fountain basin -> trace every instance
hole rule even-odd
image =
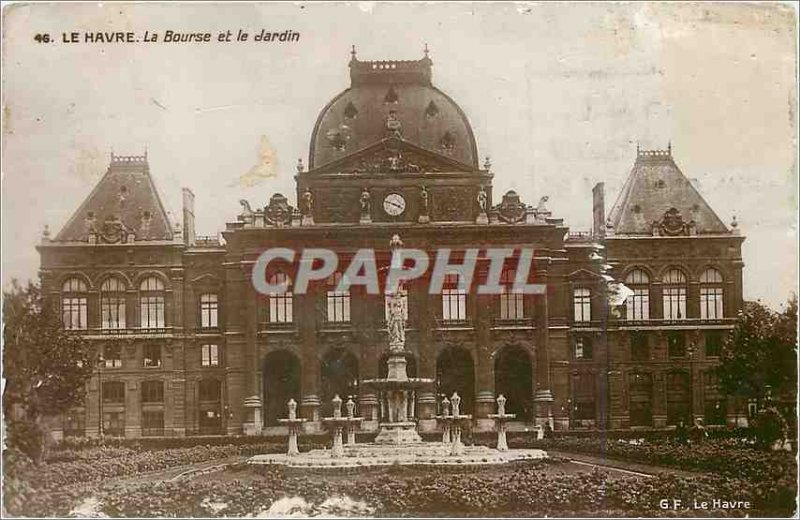
[[[312,450],[293,457],[280,454],[257,455],[248,460],[248,464],[274,464],[298,468],[325,468],[364,467],[398,465],[441,465],[450,466],[503,464],[516,461],[546,458],[548,454],[544,450],[530,449],[501,452],[485,446],[463,446],[463,452],[457,456],[451,455],[451,443],[421,442],[399,445],[357,444],[353,446],[345,446],[343,457],[331,457],[331,451],[322,449]]]

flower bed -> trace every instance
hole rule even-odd
[[[295,497],[317,508],[332,497],[346,497],[377,516],[463,516],[476,517],[501,516],[790,516],[794,507],[794,494],[782,495],[762,483],[745,480],[710,476],[687,478],[665,475],[650,479],[628,477],[612,479],[602,472],[565,475],[544,475],[538,463],[518,464],[507,472],[485,473],[454,473],[444,469],[390,471],[367,479],[323,478],[313,475],[301,475],[273,467],[261,470],[259,479],[218,481],[208,480],[183,482],[143,483],[132,486],[116,484],[97,487],[91,497],[98,512],[115,517],[211,517],[255,515],[267,511],[278,500]],[[16,510],[8,509],[12,514],[37,515],[65,515],[89,495],[56,492],[49,495],[36,496]],[[660,501],[677,499],[688,505],[721,497],[751,501],[751,508],[732,510],[683,508],[676,510],[663,508]]]
[[[796,463],[794,454],[787,452],[766,452],[734,439],[708,441],[704,443],[687,445],[666,441],[635,444],[618,440],[579,438],[561,438],[542,441],[531,441],[527,439],[513,439],[509,441],[510,447],[535,447],[544,449],[570,451],[604,456],[634,462],[712,473],[731,477],[763,480],[794,479],[796,474]]]

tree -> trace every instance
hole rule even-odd
[[[796,400],[797,362],[797,317],[798,305],[797,296],[792,296],[782,312],[776,312],[757,302],[748,302],[738,316],[735,328],[723,344],[720,360],[720,365],[717,370],[721,388],[725,394],[764,403],[773,399],[794,404]]]
[[[9,290],[3,292],[3,370],[6,383],[3,395],[3,411],[8,431],[8,445],[24,452],[36,461],[42,460],[48,432],[43,420],[47,416],[57,415],[82,402],[85,394],[85,384],[91,376],[96,357],[87,340],[64,330],[56,306],[44,301],[40,287],[32,282],[23,287],[14,279]]]
[[[796,348],[797,311],[798,307],[797,297],[789,299],[785,311],[778,313],[757,302],[748,302],[738,316],[735,328],[723,344],[718,372],[722,389],[728,394],[754,399],[764,399],[771,393],[777,396],[795,392],[797,375]]]

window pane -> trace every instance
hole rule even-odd
[[[686,319],[686,287],[664,287],[663,296],[664,319],[673,320]]]
[[[200,300],[201,314],[201,327],[206,328],[213,328],[218,326],[218,296],[214,293],[201,294]]]
[[[573,293],[574,303],[574,321],[591,321],[591,291],[587,288],[576,288]]]

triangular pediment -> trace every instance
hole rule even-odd
[[[378,174],[457,172],[474,172],[474,168],[446,156],[415,145],[401,138],[389,137],[360,150],[315,169],[310,172],[318,174],[353,173]]]
[[[601,275],[595,272],[585,269],[581,268],[567,275],[567,279],[571,281],[590,281],[594,282],[602,279]]]

